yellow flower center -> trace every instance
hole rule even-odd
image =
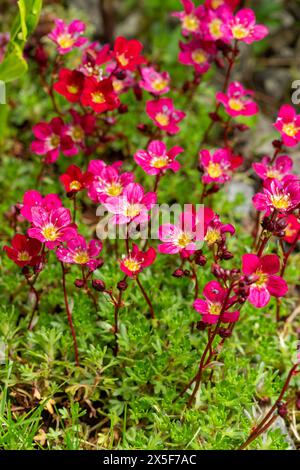
[[[126,258],[123,262],[124,264],[127,269],[133,272],[139,271],[141,262],[139,262],[135,259],[128,257],[130,258]]]
[[[220,164],[216,163],[214,163],[210,162],[207,168],[207,172],[211,178],[217,178],[222,175],[222,170]]]
[[[156,113],[155,120],[162,126],[167,126],[169,124],[170,120],[168,115],[164,113],[158,113],[157,115]]]
[[[50,144],[52,148],[55,148],[59,146],[60,142],[60,137],[57,135],[53,134],[50,139]]]
[[[266,173],[266,176],[269,178],[273,178],[282,179],[281,176],[281,175],[277,170],[273,169],[269,169]]]
[[[140,213],[141,209],[140,205],[138,204],[132,204],[128,205],[125,211],[125,215],[132,218],[137,216]]]
[[[211,35],[214,39],[218,39],[222,37],[223,33],[222,35],[221,25],[222,27],[222,21],[218,19],[214,19],[209,25],[209,30]]]
[[[68,88],[67,89],[69,93],[73,94],[77,94],[79,90],[79,87],[75,85],[70,85],[66,87]]]
[[[197,17],[195,15],[191,14],[189,15],[185,15],[184,19],[183,20],[183,28],[189,31],[194,32],[198,29],[199,25],[199,21]]]
[[[124,53],[122,54],[117,55],[117,58],[120,64],[125,67],[126,66],[128,65],[129,61],[126,57]]]
[[[57,228],[52,224],[48,224],[43,228],[42,233],[45,239],[51,241],[55,241],[59,236],[59,232]]]
[[[267,274],[262,272],[259,270],[258,269],[255,273],[256,276],[258,276],[258,280],[255,281],[255,285],[258,287],[261,287],[265,285],[268,279],[268,275]]]
[[[192,240],[190,236],[187,234],[183,232],[178,238],[177,241],[177,245],[182,248],[184,248],[191,243]]]
[[[72,130],[72,139],[76,142],[80,142],[82,141],[84,137],[84,133],[82,128],[79,126],[74,126]]]
[[[121,193],[123,188],[121,184],[119,183],[112,183],[107,189],[106,191],[107,195],[112,196],[119,196]]]
[[[20,261],[27,261],[31,260],[31,257],[27,251],[22,251],[18,253],[17,259]]]
[[[209,305],[209,314],[217,316],[219,316],[221,312],[222,306],[221,304],[217,303],[213,303]]]
[[[232,33],[234,38],[239,40],[243,39],[247,37],[249,33],[249,29],[248,31],[244,26],[240,25],[236,25],[232,27]]]
[[[279,194],[277,195],[272,195],[270,198],[271,201],[273,205],[276,209],[285,209],[289,208],[290,204],[290,196],[287,194]]]
[[[86,264],[90,259],[87,252],[85,251],[79,251],[74,255],[73,259],[75,263],[80,264]]]
[[[167,166],[169,160],[167,156],[162,156],[160,157],[156,157],[152,158],[151,162],[151,166],[158,169],[163,168],[166,166]]]
[[[224,1],[222,0],[214,0],[211,2],[211,6],[213,9],[217,9],[218,7],[223,5],[224,3]]]
[[[294,123],[287,123],[289,124],[284,124],[282,129],[284,133],[290,137],[294,137],[299,131],[300,129],[296,127]]]
[[[206,234],[205,238],[204,238],[208,246],[212,246],[215,243],[220,241],[221,240],[221,236],[219,231],[211,228],[209,228]]]
[[[81,183],[79,181],[75,180],[71,182],[70,187],[71,190],[80,190],[81,188]]]
[[[120,93],[122,90],[124,85],[123,84],[121,80],[114,79],[113,82],[113,86],[114,90],[116,93]]]
[[[92,101],[97,104],[101,104],[105,102],[106,100],[104,94],[98,91],[94,93],[92,93]]]
[[[65,49],[72,47],[75,41],[70,34],[66,34],[60,36],[57,41],[60,47],[64,48]]]
[[[292,228],[292,225],[290,224],[286,227],[285,232],[285,236],[291,237],[295,235],[297,231],[296,229]]]
[[[168,81],[160,78],[158,78],[152,82],[152,87],[157,91],[161,91],[168,85]]]
[[[204,52],[204,51],[200,49],[195,49],[197,50],[193,51],[191,55],[193,60],[196,64],[204,64],[207,60],[207,56]]]
[[[242,101],[238,99],[235,98],[231,98],[228,103],[230,108],[234,110],[235,111],[241,111],[244,107],[244,105]]]

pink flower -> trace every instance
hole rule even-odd
[[[32,238],[37,239],[46,245],[46,248],[53,249],[61,243],[77,236],[77,226],[71,222],[71,215],[69,210],[62,207],[49,211],[48,211],[41,207],[34,207],[31,212],[32,216],[32,228],[28,229],[28,235]]]
[[[297,207],[300,202],[300,181],[292,177],[287,176],[280,181],[276,179],[268,179],[264,181],[263,193],[257,193],[253,198],[253,204],[258,211],[265,211],[265,215],[268,215],[275,210],[281,213],[288,213]]]
[[[118,224],[127,224],[133,221],[137,224],[147,221],[149,218],[148,212],[156,202],[157,194],[153,192],[149,192],[145,194],[144,189],[140,184],[134,183],[129,183],[125,188],[121,196],[115,197],[110,197],[106,198],[104,205],[110,213],[114,214],[111,220],[111,223]]]
[[[205,300],[200,298],[196,299],[193,305],[195,310],[201,314],[203,322],[209,324],[215,324],[220,320],[224,323],[231,323],[235,322],[239,319],[240,311],[229,311],[230,307],[234,304],[234,297],[226,299],[228,296],[228,290],[222,287],[219,282],[213,280],[207,283],[204,288],[203,293]]]
[[[243,160],[242,157],[233,155],[229,148],[222,149],[218,149],[212,154],[206,149],[200,151],[199,156],[200,154],[199,162],[204,171],[204,174],[202,178],[203,183],[207,184],[210,183],[224,183],[231,178],[231,173],[242,164]]]
[[[76,264],[89,267],[90,271],[94,271],[99,266],[100,262],[97,258],[102,249],[102,245],[101,241],[97,240],[93,240],[87,243],[83,236],[78,234],[76,237],[71,239],[66,242],[67,248],[61,246],[57,249],[56,254],[59,260],[65,263],[72,264]]]
[[[210,67],[211,63],[214,59],[216,55],[217,51],[215,44],[211,42],[206,42],[202,40],[198,39],[194,39],[188,43],[179,42],[180,47],[181,51],[179,54],[179,62],[186,65],[193,66],[197,74],[203,74],[207,72]]]
[[[51,211],[58,208],[62,206],[62,203],[59,197],[55,194],[49,194],[44,197],[36,190],[30,190],[26,191],[23,197],[23,204],[20,212],[23,217],[32,223],[32,214],[31,212],[34,207],[40,207],[47,211]]]
[[[174,160],[179,153],[183,152],[183,148],[176,146],[172,148],[168,151],[166,146],[163,142],[159,141],[152,141],[148,146],[147,151],[143,150],[138,150],[134,156],[136,162],[147,174],[152,175],[157,175],[170,169],[176,173],[180,168],[180,163]]]
[[[223,104],[225,110],[230,116],[234,117],[242,115],[245,116],[250,116],[254,115],[258,113],[258,107],[255,102],[248,98],[248,95],[253,95],[253,92],[251,90],[247,90],[238,82],[234,82],[229,85],[228,89],[227,94],[219,92],[216,94],[216,98],[219,103]]]
[[[145,67],[141,69],[141,73],[142,79],[139,83],[140,87],[157,96],[167,93],[170,89],[169,85],[170,83],[170,76],[168,72],[162,72],[160,73],[155,70],[154,67]]]
[[[88,38],[81,37],[85,30],[85,24],[78,20],[72,21],[69,25],[65,23],[62,19],[55,19],[55,24],[56,26],[53,30],[48,36],[51,40],[57,44],[59,54],[63,55],[68,53],[76,47],[80,47],[87,42]]]
[[[184,36],[188,36],[191,34],[201,33],[200,32],[201,19],[204,17],[205,10],[202,4],[196,8],[194,4],[191,0],[181,0],[185,11],[175,12],[171,15],[179,18],[182,24],[182,33]]]
[[[176,254],[180,253],[182,257],[188,257],[194,253],[197,249],[196,241],[203,240],[203,221],[201,222],[201,213],[197,213],[193,210],[181,213],[179,217],[176,225],[172,224],[164,224],[159,227],[158,236],[163,243],[158,246],[158,252],[166,254]]]
[[[103,71],[103,65],[110,61],[112,57],[112,53],[110,50],[110,45],[106,44],[102,48],[98,42],[95,42],[88,45],[88,46],[84,51],[82,58],[82,62],[79,67],[79,71],[83,73],[84,75],[89,77],[94,76],[98,81],[102,79]]]
[[[95,116],[91,114],[87,114],[81,115],[71,108],[70,112],[73,120],[72,124],[67,125],[66,135],[70,136],[75,145],[81,148],[85,148],[85,137],[92,135],[95,129],[96,124],[96,120]]]
[[[267,156],[263,158],[261,163],[253,163],[252,166],[257,175],[263,180],[269,179],[275,179],[282,180],[285,176],[289,175],[291,170],[293,166],[293,162],[291,158],[286,155],[278,156],[273,165],[270,164],[271,160],[270,157]]]
[[[147,267],[154,263],[156,257],[156,253],[155,249],[151,247],[145,252],[141,251],[136,244],[132,244],[132,249],[127,256],[124,255],[120,261],[120,268],[127,276],[131,277],[135,277],[143,270]]]
[[[299,240],[300,236],[299,234],[300,230],[300,224],[296,216],[292,214],[289,214],[286,218],[287,225],[285,229],[285,234],[284,239],[287,243],[292,244],[296,242],[296,240]]]
[[[122,195],[125,187],[134,181],[134,177],[133,173],[129,172],[120,173],[120,167],[123,162],[117,162],[110,166],[106,165],[102,160],[92,160],[89,164],[88,171],[94,175],[94,180],[89,187],[88,195],[93,202],[105,202],[108,197],[116,197]]]
[[[204,208],[204,240],[207,244],[209,248],[215,244],[221,244],[225,242],[226,232],[232,235],[235,233],[235,229],[233,225],[229,224],[223,224],[220,219],[219,215],[215,214],[213,210],[209,208]]]
[[[53,163],[58,159],[60,151],[66,156],[70,157],[76,155],[78,151],[71,137],[67,135],[68,127],[66,126],[61,118],[57,117],[52,119],[49,123],[45,122],[41,122],[33,127],[33,133],[37,140],[33,141],[31,144],[31,150],[38,155],[46,155],[45,159],[46,163]]]
[[[252,42],[261,40],[269,33],[268,28],[263,25],[256,24],[256,18],[254,12],[250,9],[242,9],[234,16],[232,16],[232,19],[228,22],[228,26],[231,32],[233,39],[245,42],[247,44],[251,44]]]
[[[205,7],[208,9],[216,10],[223,7],[228,7],[232,10],[233,10],[239,5],[240,1],[241,0],[205,0]]]
[[[205,21],[203,23],[203,37],[205,41],[222,41],[226,43],[230,42],[231,36],[230,31],[228,27],[228,21],[231,16],[231,11],[227,8],[221,8],[217,10],[208,10],[205,17]]]
[[[11,246],[4,246],[3,248],[6,252],[8,257],[16,263],[19,267],[30,266],[36,266],[41,261],[41,257],[40,253],[42,245],[38,240],[32,239],[24,235],[20,234],[16,234],[13,238],[11,242]]]
[[[274,126],[281,134],[283,142],[286,146],[291,147],[297,145],[300,140],[300,115],[297,115],[295,110],[292,106],[288,105],[284,105],[279,109],[279,114]]]
[[[185,116],[185,112],[174,109],[174,105],[172,99],[166,98],[160,98],[162,99],[152,101],[148,101],[146,105],[146,111],[148,115],[153,121],[156,126],[168,133],[172,135],[178,133],[180,129],[177,125]]]
[[[254,254],[245,254],[242,258],[242,270],[245,275],[254,277],[255,282],[250,285],[250,291],[248,299],[250,303],[259,308],[265,307],[269,302],[270,296],[281,297],[285,295],[288,290],[288,287],[285,281],[279,276],[275,275],[280,269],[280,261],[277,255],[266,255],[259,257]]]

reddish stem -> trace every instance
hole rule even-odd
[[[61,262],[62,272],[62,280],[64,296],[65,306],[68,320],[71,333],[73,340],[74,349],[75,355],[75,361],[77,366],[79,366],[79,360],[78,349],[77,345],[76,334],[73,323],[72,316],[69,306],[67,293],[66,284],[66,273],[65,268],[63,262]]]

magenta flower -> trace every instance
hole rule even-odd
[[[202,214],[196,213],[194,210],[181,213],[176,224],[164,224],[159,227],[158,236],[163,243],[158,246],[158,252],[166,254],[179,254],[183,257],[188,257],[194,253],[197,249],[196,242],[203,240],[203,221],[200,220]]]
[[[57,44],[58,48],[57,47],[58,53],[62,55],[66,54],[75,48],[80,47],[86,43],[88,39],[80,36],[84,33],[86,27],[84,23],[78,20],[72,21],[69,25],[65,23],[62,19],[55,19],[55,27],[52,31],[48,36],[53,42]]]
[[[33,134],[38,139],[31,143],[31,150],[38,155],[46,155],[45,159],[46,163],[53,163],[58,159],[60,151],[66,156],[70,157],[75,155],[79,152],[72,139],[68,133],[68,127],[66,126],[61,118],[55,117],[49,123],[45,122],[41,122],[33,127]]]
[[[156,202],[157,197],[155,192],[149,192],[145,194],[144,189],[139,183],[129,183],[125,188],[121,196],[115,197],[110,197],[106,198],[104,205],[110,213],[114,214],[111,220],[111,223],[118,224],[127,224],[133,221],[137,224],[147,221],[149,218],[148,212]]]
[[[45,244],[48,249],[53,249],[61,243],[77,236],[77,225],[72,223],[71,214],[69,210],[62,207],[49,211],[48,211],[41,207],[35,207],[31,209],[32,221],[32,228],[28,229],[28,235],[32,238],[34,238]]]
[[[266,255],[259,257],[254,254],[245,254],[242,258],[242,270],[245,275],[254,277],[255,281],[250,286],[250,291],[248,301],[256,307],[259,308],[265,307],[269,302],[270,296],[281,297],[287,293],[288,289],[287,282],[279,276],[275,275],[280,269],[280,261],[277,255]]]
[[[170,89],[169,84],[170,86],[170,76],[168,72],[158,72],[152,67],[145,67],[141,69],[141,73],[142,79],[139,83],[140,87],[153,94],[157,96],[167,93]]]
[[[193,66],[197,74],[203,74],[207,72],[210,67],[211,63],[214,59],[216,55],[217,51],[215,44],[211,42],[206,42],[202,40],[198,39],[194,39],[188,43],[179,42],[181,51],[178,58],[181,63],[186,65]]]
[[[108,197],[114,197],[122,195],[125,187],[134,181],[134,177],[133,173],[129,172],[120,173],[120,167],[123,162],[117,162],[112,165],[108,166],[101,160],[92,160],[88,166],[88,171],[94,175],[94,179],[88,189],[88,195],[93,202],[105,202]]]
[[[88,245],[84,237],[78,234],[76,237],[71,239],[66,242],[67,248],[60,246],[56,252],[57,258],[61,261],[65,263],[72,264],[77,264],[83,266],[88,266],[90,271],[94,271],[100,265],[100,261],[97,258],[102,249],[102,245],[101,241],[97,240],[91,240]]]
[[[229,180],[230,180],[232,172],[241,165],[243,161],[242,157],[233,155],[229,148],[225,148],[223,149],[218,149],[212,154],[206,149],[202,150],[199,154],[200,156],[199,161],[200,165],[204,171],[204,175],[202,176],[202,180],[204,184],[213,183],[218,183],[222,184]]]
[[[203,293],[205,300],[200,298],[196,299],[193,305],[194,309],[202,315],[202,321],[207,324],[213,324],[218,323],[219,320],[225,323],[231,323],[235,322],[239,319],[240,311],[229,311],[230,307],[234,304],[234,297],[228,298],[226,302],[226,298],[228,297],[228,290],[223,288],[218,281],[213,280],[207,283],[204,288]]]
[[[87,114],[81,115],[71,108],[70,112],[73,121],[72,124],[67,125],[66,135],[69,135],[76,146],[80,148],[85,148],[85,137],[92,135],[95,129],[96,124],[96,120],[95,116],[91,114]]]
[[[180,129],[177,125],[185,116],[185,113],[182,111],[174,109],[173,100],[168,98],[162,98],[158,100],[148,101],[146,105],[146,111],[148,115],[153,121],[156,126],[168,133],[172,135],[178,133]]]
[[[209,208],[204,208],[204,240],[210,248],[212,246],[216,243],[219,244],[225,241],[226,233],[233,235],[235,233],[235,229],[233,225],[229,224],[223,224],[220,219],[219,215],[215,214],[213,210]]]
[[[275,210],[284,214],[292,211],[300,204],[300,181],[294,176],[286,176],[280,181],[276,179],[268,179],[264,181],[263,193],[257,193],[253,198],[253,204],[258,211],[264,211],[267,216]]]
[[[30,190],[26,191],[23,197],[23,203],[20,212],[23,217],[32,223],[32,208],[36,207],[40,207],[49,212],[62,206],[62,203],[59,197],[55,194],[49,194],[44,197],[36,190]]]
[[[284,105],[279,109],[279,114],[274,126],[281,134],[283,142],[286,146],[291,147],[297,145],[300,140],[300,115],[297,115],[295,110],[292,106],[288,105]]]
[[[182,24],[182,34],[185,36],[192,34],[200,33],[201,32],[200,28],[201,20],[204,16],[205,12],[203,5],[195,7],[194,3],[190,0],[180,0],[184,7],[184,11],[176,12],[172,13],[172,16],[179,18]]]
[[[156,257],[156,253],[155,249],[151,247],[145,252],[141,251],[136,244],[132,244],[132,249],[127,256],[124,255],[120,261],[120,267],[123,272],[128,276],[132,278],[136,276],[143,270],[154,263]]]
[[[284,239],[287,243],[292,244],[296,242],[300,237],[299,233],[300,231],[300,224],[296,216],[292,214],[289,214],[286,218],[287,225],[284,231],[285,233]]]
[[[251,116],[257,114],[259,110],[257,104],[247,96],[253,96],[253,91],[245,89],[239,82],[234,82],[229,85],[228,89],[227,94],[220,92],[217,93],[216,96],[217,101],[223,105],[227,114],[233,117],[240,116],[240,115],[247,116]]]
[[[252,42],[261,40],[269,33],[268,28],[263,25],[256,24],[256,18],[254,12],[250,9],[242,9],[234,16],[232,16],[232,19],[228,22],[228,26],[232,35],[233,39],[241,41],[247,44],[251,44]]]
[[[274,164],[270,164],[271,160],[270,157],[266,156],[263,158],[261,163],[253,163],[252,166],[257,175],[263,180],[269,179],[273,179],[282,180],[285,176],[290,175],[290,170],[291,172],[293,166],[293,162],[291,158],[286,155],[281,155],[275,160]]]
[[[227,43],[231,40],[231,34],[227,24],[231,16],[231,11],[227,8],[221,8],[216,10],[208,10],[205,17],[205,21],[203,23],[203,37],[205,41],[214,41],[212,42],[221,41]]]
[[[174,160],[179,153],[183,152],[183,148],[178,146],[172,147],[168,152],[166,146],[164,142],[158,141],[152,141],[148,146],[147,151],[143,150],[138,150],[134,156],[136,162],[147,174],[152,175],[157,175],[162,173],[169,169],[176,172],[180,169],[180,163]]]
[[[205,7],[209,9],[216,10],[220,8],[227,7],[228,7],[232,10],[234,10],[239,4],[241,0],[205,0],[205,4],[204,2]]]

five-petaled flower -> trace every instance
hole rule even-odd
[[[254,115],[258,113],[258,107],[256,103],[248,97],[253,95],[253,92],[244,88],[239,82],[233,82],[229,85],[227,93],[217,92],[216,97],[217,101],[223,105],[225,109],[226,113],[233,117],[240,116],[250,116]]]
[[[295,110],[292,106],[288,105],[283,105],[279,111],[278,117],[273,126],[281,133],[283,143],[288,147],[292,147],[297,145],[300,140],[300,115],[297,115]]]
[[[235,323],[239,318],[240,313],[238,310],[230,311],[230,308],[234,303],[235,298],[230,296],[227,289],[223,288],[219,282],[213,280],[206,284],[203,290],[203,295],[205,299],[197,298],[193,303],[194,309],[202,315],[202,321],[207,324],[214,324],[219,322],[228,323]]]
[[[185,11],[175,12],[171,15],[177,17],[180,19],[182,26],[182,34],[185,36],[192,34],[200,33],[201,20],[204,16],[205,12],[203,5],[195,7],[194,3],[190,0],[181,0]]]
[[[59,72],[59,76],[58,81],[54,83],[53,87],[56,92],[64,96],[69,102],[74,103],[79,101],[83,89],[84,81],[84,75],[80,72],[76,70],[70,70],[65,68],[61,68]]]
[[[277,158],[273,164],[271,164],[271,159],[267,156],[263,157],[262,161],[258,163],[253,163],[252,166],[258,176],[263,180],[269,179],[273,179],[282,180],[285,176],[290,175],[293,166],[293,162],[291,158],[286,155],[282,155]]]
[[[32,223],[32,208],[37,207],[41,207],[47,211],[50,211],[58,208],[62,206],[62,203],[58,195],[54,194],[49,194],[44,197],[38,191],[34,190],[29,190],[24,193],[22,206],[20,210],[21,215],[26,219]]]
[[[48,36],[51,40],[57,44],[58,48],[57,47],[58,53],[62,55],[66,54],[75,48],[80,47],[86,43],[88,39],[82,36],[86,28],[84,23],[78,20],[72,21],[69,25],[65,23],[62,19],[55,19],[55,27],[52,31]]]
[[[243,158],[238,155],[233,155],[229,148],[217,149],[213,154],[211,152],[205,149],[200,151],[199,155],[200,155],[199,161],[200,165],[204,172],[202,179],[203,183],[207,184],[210,183],[217,183],[222,184],[229,180],[233,171],[237,169],[243,162]]]
[[[77,226],[72,221],[71,214],[69,210],[63,207],[48,211],[41,207],[35,207],[31,209],[32,219],[32,227],[28,229],[28,235],[32,238],[34,238],[45,244],[48,249],[53,249],[61,243],[77,236]]]
[[[11,241],[11,246],[4,246],[3,248],[6,253],[10,259],[14,261],[14,263],[21,267],[28,266],[35,266],[40,263],[41,257],[40,252],[42,247],[42,243],[35,239],[30,238],[25,235],[21,234],[16,234]]]
[[[71,239],[66,242],[66,248],[62,246],[59,246],[56,252],[57,258],[62,262],[69,264],[77,264],[83,266],[88,266],[90,271],[94,271],[100,265],[101,261],[97,258],[102,249],[102,244],[100,240],[91,240],[88,244],[84,237],[80,235],[75,236],[77,237]]]
[[[107,197],[104,203],[104,205],[110,213],[114,214],[111,219],[111,223],[118,224],[128,224],[134,221],[137,224],[145,222],[150,218],[148,213],[155,203],[157,198],[156,193],[152,192],[145,193],[143,187],[137,183],[129,183],[125,188],[121,196],[115,197]]]
[[[120,100],[114,90],[111,78],[105,78],[99,81],[94,77],[86,77],[85,79],[83,91],[81,97],[81,103],[85,106],[89,106],[98,113],[100,113],[118,108],[120,104]]]
[[[151,247],[143,253],[136,244],[132,243],[132,249],[127,255],[123,255],[119,262],[120,262],[120,268],[127,276],[131,277],[135,277],[143,270],[147,267],[154,263],[156,257],[156,253],[155,248]]]
[[[169,134],[174,134],[178,133],[180,129],[177,124],[185,117],[185,113],[182,111],[174,109],[173,99],[168,98],[162,98],[158,100],[148,101],[146,105],[146,111],[148,115],[153,121],[155,125]]]
[[[175,160],[175,159],[179,153],[183,152],[183,147],[175,146],[168,150],[164,142],[160,141],[152,141],[148,146],[147,150],[138,150],[134,156],[136,162],[147,174],[152,175],[157,175],[162,173],[169,169],[176,172],[180,169],[180,163]]]
[[[205,207],[204,210],[204,240],[209,248],[216,244],[221,244],[225,242],[226,238],[226,233],[233,235],[235,232],[235,227],[231,224],[223,224],[220,219],[219,215],[215,213],[211,208]]]
[[[94,178],[88,189],[88,195],[93,202],[104,202],[109,197],[121,196],[126,186],[134,181],[134,174],[130,172],[120,173],[120,167],[122,166],[122,162],[116,162],[111,165],[107,165],[103,160],[93,160],[89,163],[88,172],[93,174]]]
[[[286,218],[287,225],[284,231],[285,233],[284,239],[287,243],[292,244],[299,240],[300,238],[300,223],[295,215],[291,214],[289,214]]]
[[[256,18],[253,10],[249,9],[242,9],[228,21],[228,26],[231,33],[233,39],[244,42],[247,44],[250,44],[255,41],[259,41],[263,39],[269,32],[267,27],[263,25],[256,24]]]
[[[253,198],[253,204],[258,211],[265,211],[265,215],[268,215],[275,210],[281,213],[288,213],[297,207],[300,202],[300,180],[293,176],[286,176],[280,181],[276,179],[268,179],[264,181],[263,192],[256,194]]]
[[[94,178],[92,173],[88,172],[82,173],[81,169],[75,165],[70,165],[67,169],[65,173],[61,175],[59,179],[63,184],[67,193],[76,193],[84,189],[89,186],[92,182]]]
[[[134,39],[129,40],[121,36],[116,38],[114,45],[114,57],[117,62],[119,68],[132,71],[136,69],[140,65],[146,62],[145,58],[140,55],[143,48],[143,46],[139,41]]]
[[[198,39],[194,39],[187,43],[180,42],[179,45],[181,50],[178,57],[180,63],[194,67],[196,74],[203,74],[207,72],[211,64],[216,57],[217,49],[214,43],[205,41]]]
[[[158,72],[152,67],[145,67],[141,69],[141,74],[142,78],[139,83],[140,87],[153,94],[157,96],[167,93],[170,89],[169,85],[170,83],[170,76],[168,72]]]
[[[248,301],[258,308],[265,307],[269,302],[271,296],[280,297],[284,296],[288,290],[287,282],[279,276],[275,274],[280,270],[280,261],[277,255],[270,254],[259,257],[254,254],[245,254],[242,258],[242,269],[244,274],[254,279],[250,287]]]

